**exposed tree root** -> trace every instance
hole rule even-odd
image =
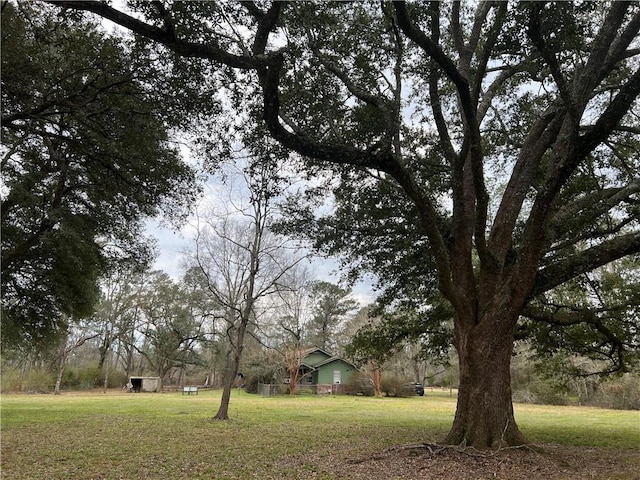
[[[391,447],[382,451],[381,453],[367,457],[359,458],[348,461],[349,464],[358,464],[367,462],[373,460],[382,460],[387,457],[399,453],[404,453],[411,456],[415,455],[428,454],[429,458],[453,452],[472,457],[485,458],[490,458],[507,451],[520,450],[526,450],[533,453],[544,454],[544,449],[538,445],[530,444],[501,447],[495,450],[491,450],[483,451],[471,446],[438,444],[434,443],[418,443]]]

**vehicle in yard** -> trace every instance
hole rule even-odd
[[[422,384],[415,382],[413,382],[409,384],[408,383],[407,387],[410,388],[415,395],[424,396],[425,390],[424,392],[424,388]]]

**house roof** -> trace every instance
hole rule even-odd
[[[358,369],[354,364],[338,356],[331,355],[331,354],[317,347],[312,348],[304,350],[304,358],[308,357],[311,353],[320,352],[327,357],[319,362],[309,363],[303,360],[302,365],[312,369],[316,369],[322,366],[332,363],[336,361],[340,361],[347,364],[351,366],[356,370]]]
[[[315,365],[315,369],[325,365],[338,361],[342,362],[352,367],[357,371],[357,367],[352,363],[342,358],[337,356],[333,356]]]
[[[320,352],[328,357],[333,357],[333,355],[318,347],[311,347],[304,350],[303,349],[303,354],[305,357],[315,352]]]

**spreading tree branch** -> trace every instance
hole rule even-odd
[[[640,232],[632,232],[601,243],[565,259],[545,267],[538,272],[532,296],[538,295],[547,291],[583,274],[621,258],[640,252]]]
[[[165,28],[160,28],[141,21],[101,1],[83,0],[74,1],[68,0],[48,0],[47,2],[61,7],[92,12],[121,26],[137,34],[157,42],[163,45],[182,56],[208,59],[235,68],[246,70],[252,70],[272,64],[278,60],[269,55],[251,56],[241,56],[230,53],[212,43],[201,43],[185,41],[177,38],[170,19],[164,7],[161,12]]]

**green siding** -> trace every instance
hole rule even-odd
[[[308,354],[304,359],[304,363],[311,366],[314,366],[330,358],[330,356],[321,351],[316,350]]]
[[[308,384],[321,385],[348,384],[357,368],[348,362],[338,357],[332,357],[329,353],[319,349],[313,349],[308,351],[304,359],[304,365],[307,367],[302,367],[303,371],[310,367],[313,370],[311,374],[305,377],[300,383],[300,385],[310,385]],[[334,373],[339,371],[339,375]]]
[[[349,383],[354,372],[353,366],[339,359],[337,359],[329,363],[318,367],[318,371],[317,384],[334,384],[334,371],[340,371],[340,384],[345,384]]]

